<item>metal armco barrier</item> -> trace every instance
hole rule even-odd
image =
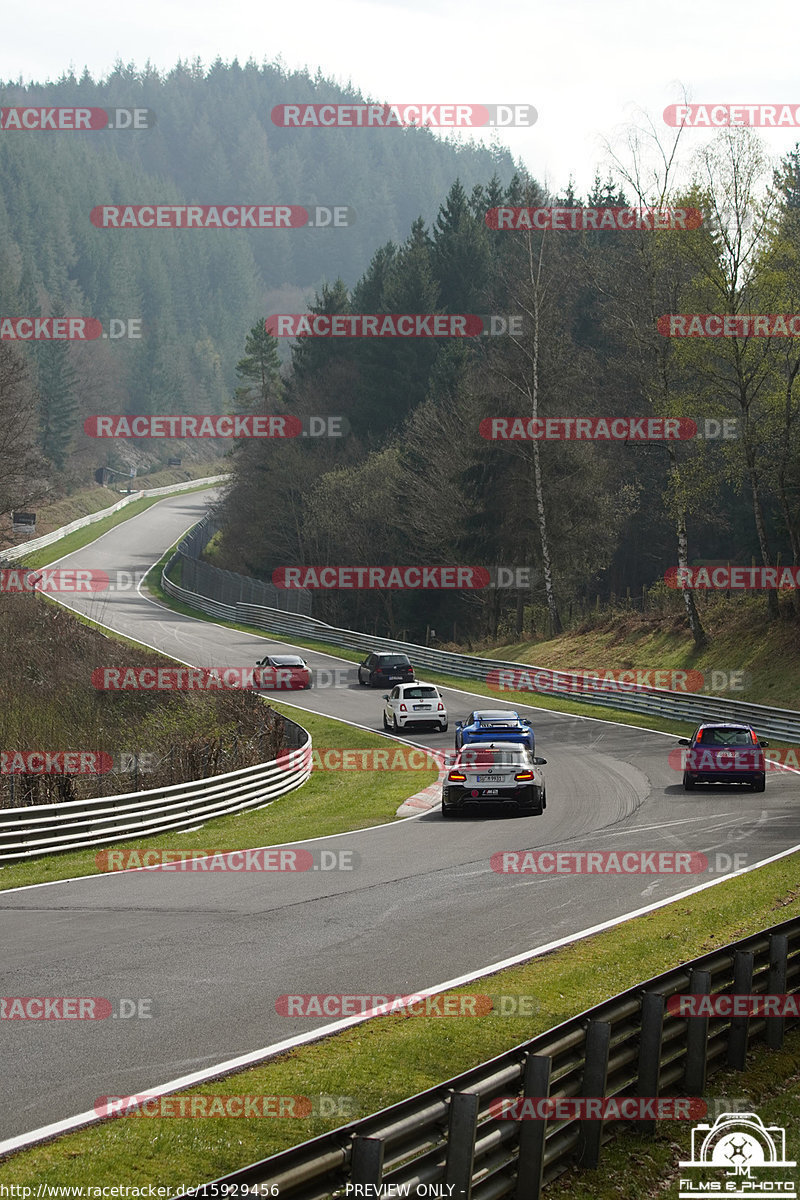
[[[202,604],[194,604],[209,615],[235,620],[235,605],[244,602],[302,615],[311,614],[311,593],[304,588],[283,592],[269,583],[220,568],[201,560],[200,555],[219,527],[215,519],[207,515],[185,535],[168,561],[162,573],[162,586],[172,594],[177,595],[176,589],[201,598]],[[180,587],[167,579],[170,570],[179,562],[181,566],[182,580]]]
[[[215,817],[265,806],[273,800],[301,786],[311,776],[311,736],[303,727],[285,718],[290,737],[299,743],[299,748],[279,759],[200,780],[137,793],[5,810],[0,810],[0,864],[7,865],[58,852],[106,845],[135,838],[196,827]]]
[[[140,490],[125,497],[110,507],[76,520],[45,535],[3,550],[3,559],[9,561],[17,560],[27,554],[50,545],[71,533],[102,520],[132,503],[145,498],[156,496],[165,496],[204,486],[212,486],[226,482],[230,478],[229,474],[188,481],[180,484],[166,486],[161,488]]]
[[[252,626],[273,633],[309,639],[367,652],[371,650],[399,651],[408,655],[414,667],[467,679],[486,681],[489,671],[525,671],[531,677],[542,671],[549,685],[533,692],[575,702],[608,707],[698,724],[711,720],[743,722],[753,725],[759,734],[791,742],[800,742],[800,712],[704,695],[638,686],[627,692],[618,684],[615,691],[576,691],[578,675],[528,664],[446,652],[398,640],[372,636],[331,626],[314,618],[271,608],[243,603],[225,605],[171,583],[162,572],[162,588],[171,596],[209,615]],[[503,700],[505,692],[497,690],[498,700]]]
[[[323,1200],[344,1195],[345,1185],[373,1185],[375,1189],[355,1195],[378,1195],[377,1185],[413,1196],[418,1185],[456,1184],[450,1196],[474,1200],[538,1200],[542,1186],[570,1167],[595,1168],[613,1123],[619,1130],[625,1123],[594,1120],[502,1120],[491,1113],[490,1102],[508,1096],[537,1098],[703,1096],[707,1077],[722,1068],[744,1070],[748,1046],[760,1039],[776,1050],[782,1046],[785,1029],[799,1024],[797,1018],[679,1017],[667,1013],[667,997],[685,993],[800,993],[800,918],[794,918],[649,980],[472,1069],[397,1104],[194,1189],[193,1197],[240,1196],[240,1187],[262,1185],[283,1200]],[[687,1153],[692,1121],[680,1121],[674,1128],[685,1131]],[[655,1121],[636,1121],[638,1129],[652,1133]]]

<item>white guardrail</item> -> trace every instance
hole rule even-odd
[[[12,809],[0,809],[0,864],[8,865],[51,853],[98,847],[146,836],[196,827],[215,817],[261,807],[301,786],[311,775],[311,735],[301,726],[285,718],[305,738],[297,749],[282,752],[280,759],[195,781],[137,793]]]
[[[398,640],[372,636],[331,626],[314,618],[244,603],[226,605],[189,591],[170,581],[166,573],[178,558],[176,553],[161,573],[163,590],[181,602],[208,615],[272,632],[365,651],[396,651],[408,654],[414,667],[467,679],[487,681],[487,677],[500,671],[524,672],[530,681],[532,694],[548,695],[555,698],[699,724],[704,721],[740,721],[751,725],[762,735],[800,744],[800,712],[699,694],[633,685],[627,691],[619,682],[605,690],[587,690],[579,675],[521,663],[446,652]],[[506,693],[498,687],[496,694],[501,701]]]
[[[112,506],[76,520],[47,534],[12,547],[5,548],[0,553],[4,560],[13,561],[23,557],[27,554],[48,546],[73,532],[102,520],[134,502],[146,498],[183,492],[204,486],[213,486],[227,481],[230,477],[226,474],[213,477],[202,478],[160,488],[141,490],[126,496]]]

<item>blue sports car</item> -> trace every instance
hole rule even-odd
[[[515,710],[478,710],[471,713],[462,721],[456,722],[455,743],[457,751],[466,745],[500,740],[504,743],[516,742],[525,745],[533,756],[535,752],[535,735],[530,721],[520,717]]]

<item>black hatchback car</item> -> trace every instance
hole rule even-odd
[[[374,686],[410,682],[414,682],[414,670],[406,654],[391,652],[370,652],[358,667],[358,681],[360,685]]]

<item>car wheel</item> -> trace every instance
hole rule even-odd
[[[390,727],[387,719],[385,709],[382,714],[383,716],[383,726],[384,730],[388,731]]]
[[[440,723],[439,726],[439,731],[443,733],[447,732],[448,728],[448,723],[446,722],[444,723]]]
[[[546,809],[547,805],[546,793],[546,789],[542,794],[542,809]]]
[[[683,779],[683,787],[685,791],[691,791],[695,790],[695,781],[691,778],[684,772]]]
[[[448,807],[442,801],[441,808],[441,814],[443,818],[449,819],[454,815],[452,809]]]
[[[359,668],[358,675],[358,682],[359,686],[366,686],[361,674],[361,670]]]
[[[755,792],[765,792],[765,773],[758,775],[752,785],[752,790]]]
[[[392,729],[395,734],[398,734],[400,731],[400,726],[398,725],[397,718],[395,714],[393,714],[392,719]]]

